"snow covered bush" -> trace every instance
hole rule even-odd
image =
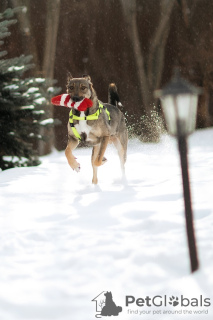
[[[49,116],[50,110],[49,101],[52,96],[59,92],[59,88],[54,87],[54,81],[42,78],[24,78],[24,73],[33,67],[32,60],[32,56],[26,56],[22,55],[19,57],[5,59],[7,52],[4,50],[0,50],[0,147],[0,168],[3,170],[13,167],[20,166],[30,166],[40,164],[37,149],[36,151],[37,141],[48,139],[48,130],[40,130],[44,127],[49,128],[54,125],[54,120]],[[8,29],[10,25],[16,23],[16,19],[11,19],[14,15],[15,11],[22,9],[18,8],[16,9],[7,9],[4,13],[0,13],[0,47],[5,43],[1,40],[11,35]]]

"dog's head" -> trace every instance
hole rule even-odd
[[[86,75],[84,75],[80,78],[73,78],[71,74],[69,72],[67,80],[67,92],[70,96],[73,101],[76,102],[83,100],[85,98],[91,99],[92,100],[94,95],[94,91],[91,80],[90,76]]]
[[[112,293],[110,292],[106,292],[104,295],[106,296],[106,300],[109,300],[107,301],[112,300]]]

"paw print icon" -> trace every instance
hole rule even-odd
[[[169,300],[169,304],[175,307],[179,304],[178,297],[175,297],[173,296],[169,298],[170,302]]]

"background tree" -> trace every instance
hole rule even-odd
[[[197,126],[200,128],[208,127],[213,125],[213,108],[212,104],[213,84],[213,26],[212,22],[213,8],[213,2],[210,1],[204,2],[198,0],[192,1],[181,0],[180,3],[180,7],[182,14],[180,17],[176,17],[176,21],[180,26],[179,30],[175,32],[175,36],[177,43],[177,59],[178,63],[182,68],[182,73],[193,82],[204,88],[204,93],[199,101]]]
[[[141,111],[144,116],[139,119],[142,122],[140,135],[142,140],[151,142],[154,141],[158,141],[161,134],[162,126],[160,116],[157,112],[156,107],[156,102],[153,97],[153,91],[159,87],[161,82],[164,65],[165,53],[165,48],[170,28],[170,22],[171,14],[176,0],[161,0],[156,4],[159,8],[158,22],[155,27],[150,43],[148,51],[145,55],[141,48],[141,41],[139,35],[140,31],[143,35],[143,30],[138,31],[137,16],[138,8],[136,0],[121,0],[122,6],[128,29],[129,37],[132,45],[135,61],[137,68],[137,73],[141,97],[143,102]]]
[[[28,55],[33,54],[33,60],[35,65],[34,70],[35,73],[36,71],[36,75],[39,75],[39,62],[37,48],[35,38],[33,37],[32,30],[32,24],[29,5],[30,1],[28,0],[11,0],[11,4],[9,5],[15,10],[19,7],[23,7],[23,10],[18,10],[16,13],[16,17],[19,23],[19,27],[20,35],[21,35],[20,40],[22,48],[22,53],[23,51],[25,55]],[[9,6],[8,2],[7,7]]]
[[[46,140],[45,135],[41,135],[40,127],[52,127],[55,121],[50,117],[45,107],[49,102],[52,95],[57,93],[58,89],[52,86],[53,83],[43,78],[24,78],[23,74],[34,66],[31,62],[33,56],[26,56],[22,55],[19,57],[8,59],[4,59],[7,52],[2,50],[0,53],[0,131],[0,167],[2,170],[16,166],[39,165],[38,153],[33,146],[37,140]],[[9,9],[0,15],[0,39],[10,36],[8,29],[11,25],[17,22],[15,19],[10,20],[14,15],[15,12],[20,10],[21,8]],[[0,44],[1,46],[5,43],[1,40]]]
[[[36,43],[34,38],[32,34],[32,25],[30,9],[30,0],[12,0],[13,9],[19,6],[24,6],[26,9],[24,13],[20,12],[18,14],[18,19],[22,36],[22,39],[24,52],[28,54],[33,52],[34,61],[36,66],[35,70],[37,74],[45,78],[52,79],[54,78],[55,52],[56,52],[57,38],[60,10],[60,0],[46,0],[45,2],[47,17],[46,15],[45,30],[44,32],[45,36],[42,58],[39,61],[38,52],[40,49]],[[48,143],[44,143],[40,140],[39,147],[39,155],[50,153],[54,144],[54,127],[48,129],[48,133],[45,128],[46,127],[42,127],[40,134],[45,135],[50,134],[51,138]],[[48,104],[48,111],[50,116],[54,118],[53,111],[53,106]]]

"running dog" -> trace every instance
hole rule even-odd
[[[73,108],[71,108],[70,116],[68,126],[68,141],[65,153],[68,163],[72,169],[78,172],[80,171],[80,166],[73,154],[73,150],[77,147],[80,141],[84,142],[89,146],[93,146],[91,162],[92,162],[93,173],[92,184],[98,184],[97,171],[98,167],[104,164],[107,160],[104,156],[108,143],[113,143],[118,151],[123,177],[125,174],[125,165],[127,152],[128,134],[123,113],[119,110],[118,105],[122,107],[115,84],[109,84],[109,103],[103,103],[99,101],[96,93],[93,87],[90,76],[84,75],[80,78],[73,78],[69,73],[67,81],[67,92],[74,103],[81,102],[83,99],[91,101],[91,106],[83,111]]]

